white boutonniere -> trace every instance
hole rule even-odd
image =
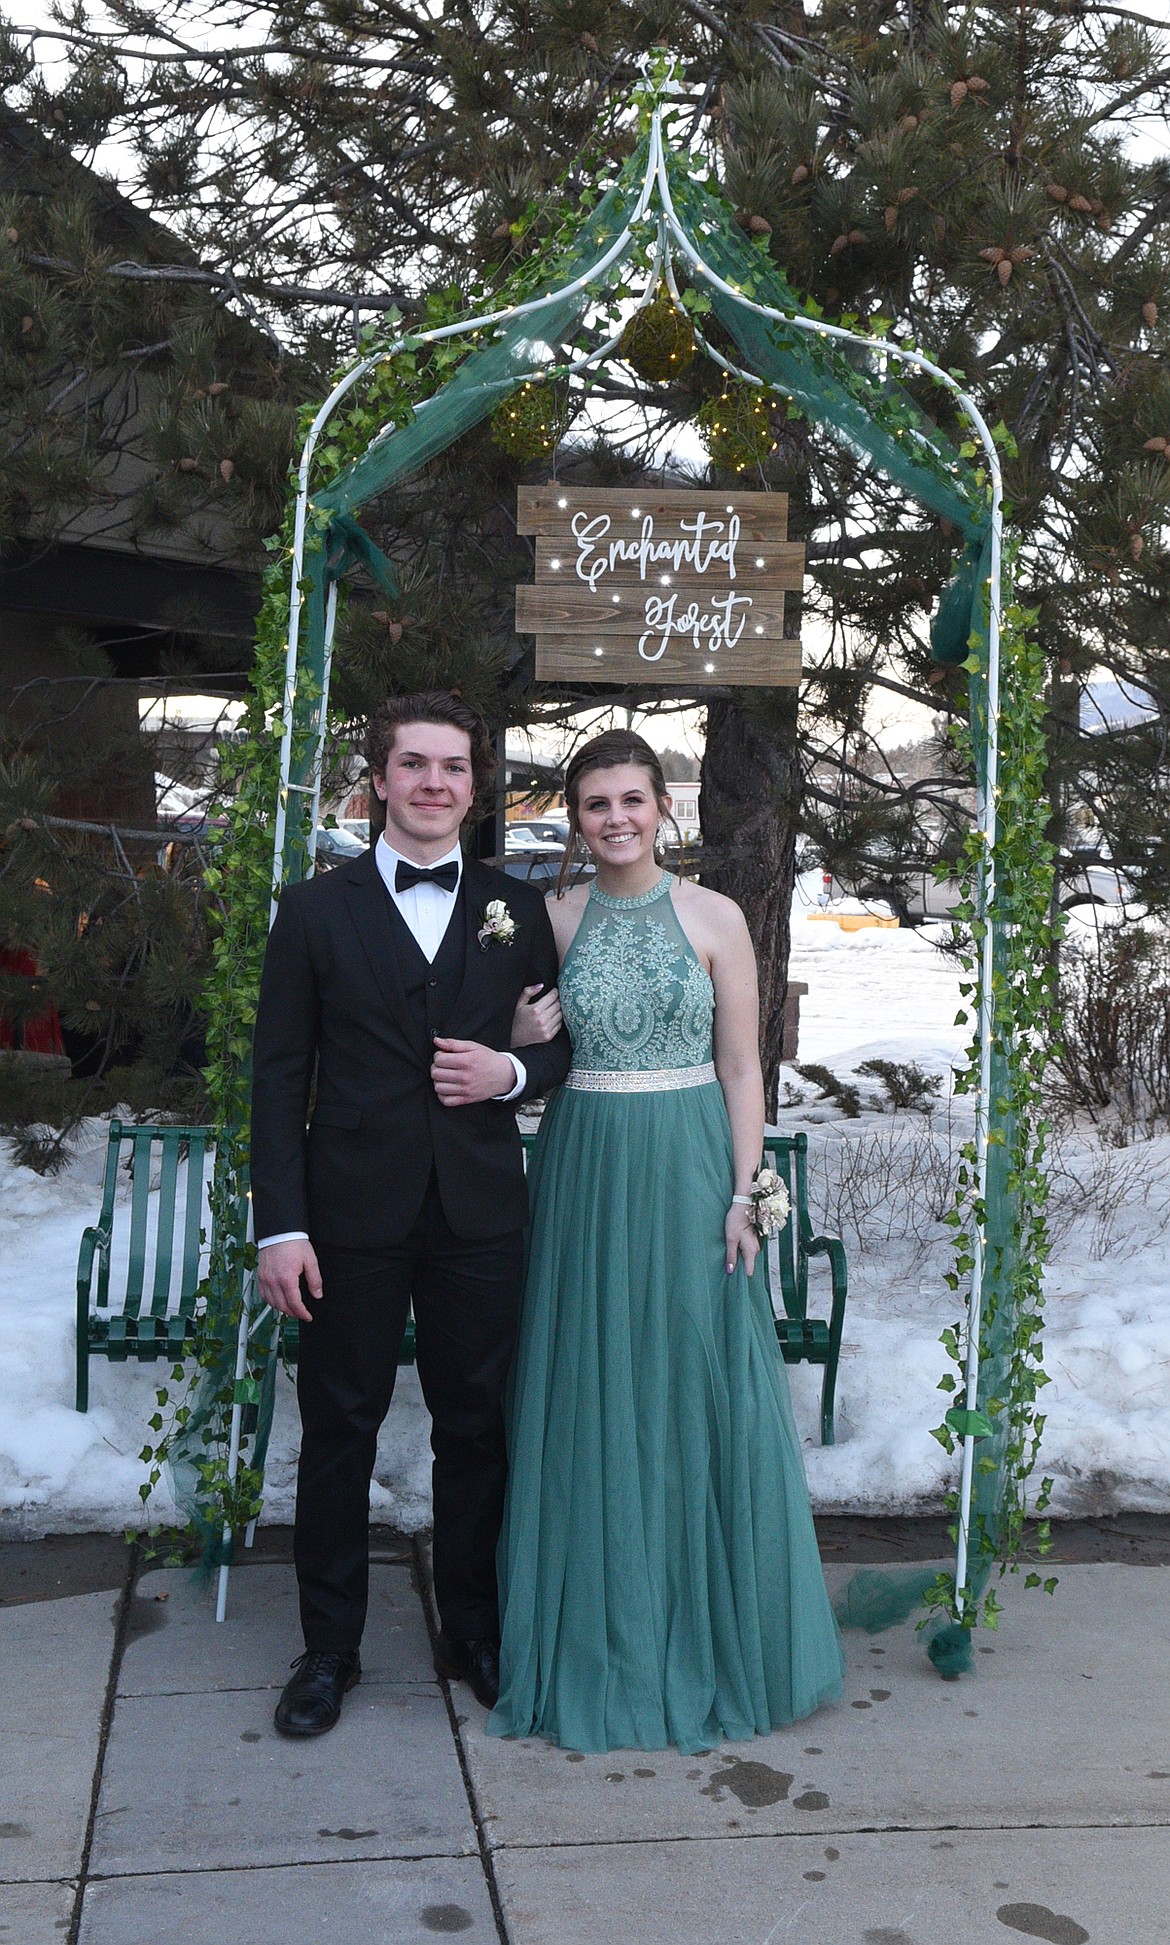
[[[496,898],[486,905],[483,916],[483,923],[476,935],[481,951],[487,951],[492,945],[511,945],[517,933],[517,926],[509,911],[505,901]]]
[[[751,1192],[751,1219],[758,1237],[763,1242],[784,1228],[790,1213],[790,1202],[786,1185],[775,1171],[762,1166],[757,1172]]]

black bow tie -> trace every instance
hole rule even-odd
[[[450,860],[432,868],[421,868],[401,859],[396,862],[395,889],[399,894],[419,883],[433,883],[450,894],[456,893],[459,877],[459,868],[457,860]]]

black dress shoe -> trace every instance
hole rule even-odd
[[[458,1640],[440,1632],[435,1646],[434,1665],[437,1673],[448,1680],[461,1679],[467,1682],[476,1697],[485,1708],[494,1708],[499,1696],[499,1643],[488,1639]]]
[[[282,1692],[274,1717],[276,1728],[286,1736],[303,1737],[320,1735],[331,1729],[338,1721],[344,1695],[360,1681],[361,1671],[358,1652],[346,1655],[325,1652],[305,1651],[292,1665],[296,1671]]]

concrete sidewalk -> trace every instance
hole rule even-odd
[[[216,1628],[208,1597],[183,1570],[130,1573],[119,1541],[93,1542],[87,1568],[65,1542],[28,1547],[23,1584],[20,1549],[8,1547],[0,1610],[2,1778],[0,1803],[0,1942],[10,1945],[278,1945],[418,1945],[446,1933],[501,1945],[1006,1945],[1023,1937],[1064,1945],[1170,1945],[1170,1565],[1080,1561],[1063,1566],[1052,1601],[1007,1583],[1002,1631],[978,1637],[973,1676],[940,1682],[911,1626],[882,1637],[848,1636],[849,1674],[844,1702],[787,1731],[695,1758],[661,1750],[583,1757],[530,1741],[507,1745],[484,1737],[484,1714],[465,1688],[435,1682],[416,1550],[385,1535],[376,1545],[364,1676],[334,1733],[315,1743],[277,1737],[271,1708],[299,1643],[292,1569],[275,1543],[234,1572],[228,1623]]]

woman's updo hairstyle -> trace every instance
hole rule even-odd
[[[672,828],[679,850],[684,849],[682,836],[669,808],[668,793],[660,759],[650,744],[636,732],[626,729],[612,729],[591,738],[576,751],[566,769],[564,791],[569,826],[568,837],[556,885],[557,897],[562,896],[572,872],[580,838],[579,807],[583,779],[594,771],[631,765],[646,771],[657,802],[661,818]]]

